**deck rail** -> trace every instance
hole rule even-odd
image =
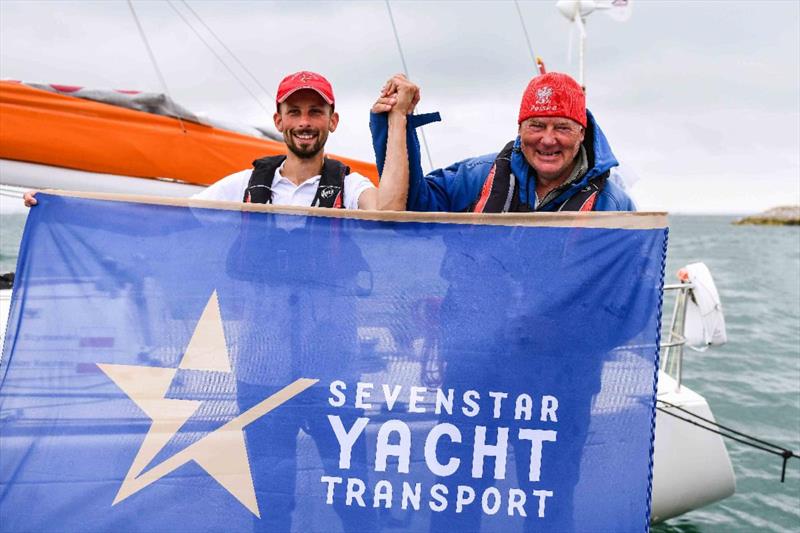
[[[661,353],[660,362],[660,370],[675,378],[677,390],[681,388],[682,372],[682,363],[686,339],[684,335],[687,302],[694,287],[692,283],[687,282],[675,284],[668,284],[664,286],[664,292],[676,292],[671,320],[665,337],[665,341],[660,344]]]

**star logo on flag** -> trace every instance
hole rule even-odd
[[[200,318],[188,346],[177,368],[164,368],[147,366],[112,364],[96,365],[153,421],[133,461],[112,504],[117,504],[193,460],[253,514],[260,517],[244,436],[245,427],[315,384],[319,380],[303,378],[296,380],[177,453],[145,471],[147,466],[178,432],[187,420],[193,416],[203,402],[195,400],[185,400],[166,398],[167,393],[178,370],[193,370],[232,373],[216,291],[213,292]]]

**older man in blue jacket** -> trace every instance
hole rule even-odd
[[[410,115],[419,99],[419,88],[401,75],[394,76],[386,84],[372,109],[370,125],[382,187],[391,192],[395,200],[390,207],[397,210],[462,212],[597,211],[635,211],[634,203],[619,186],[608,179],[611,168],[619,165],[604,135],[585,105],[584,91],[573,78],[561,73],[549,73],[532,78],[523,95],[518,118],[518,136],[497,153],[467,159],[424,176],[421,166],[419,145],[415,128],[440,119],[439,114]]]

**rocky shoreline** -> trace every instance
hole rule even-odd
[[[794,205],[792,206],[782,206],[773,208],[759,214],[744,217],[734,222],[737,225],[800,225],[800,205]]]

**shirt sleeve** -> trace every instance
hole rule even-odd
[[[346,209],[358,209],[358,201],[361,195],[364,191],[375,187],[373,183],[366,177],[354,172],[345,177],[344,184],[344,200]]]
[[[236,173],[226,176],[200,192],[191,196],[195,199],[225,201],[239,202],[243,200],[244,193],[247,187],[253,169],[247,169]]]

